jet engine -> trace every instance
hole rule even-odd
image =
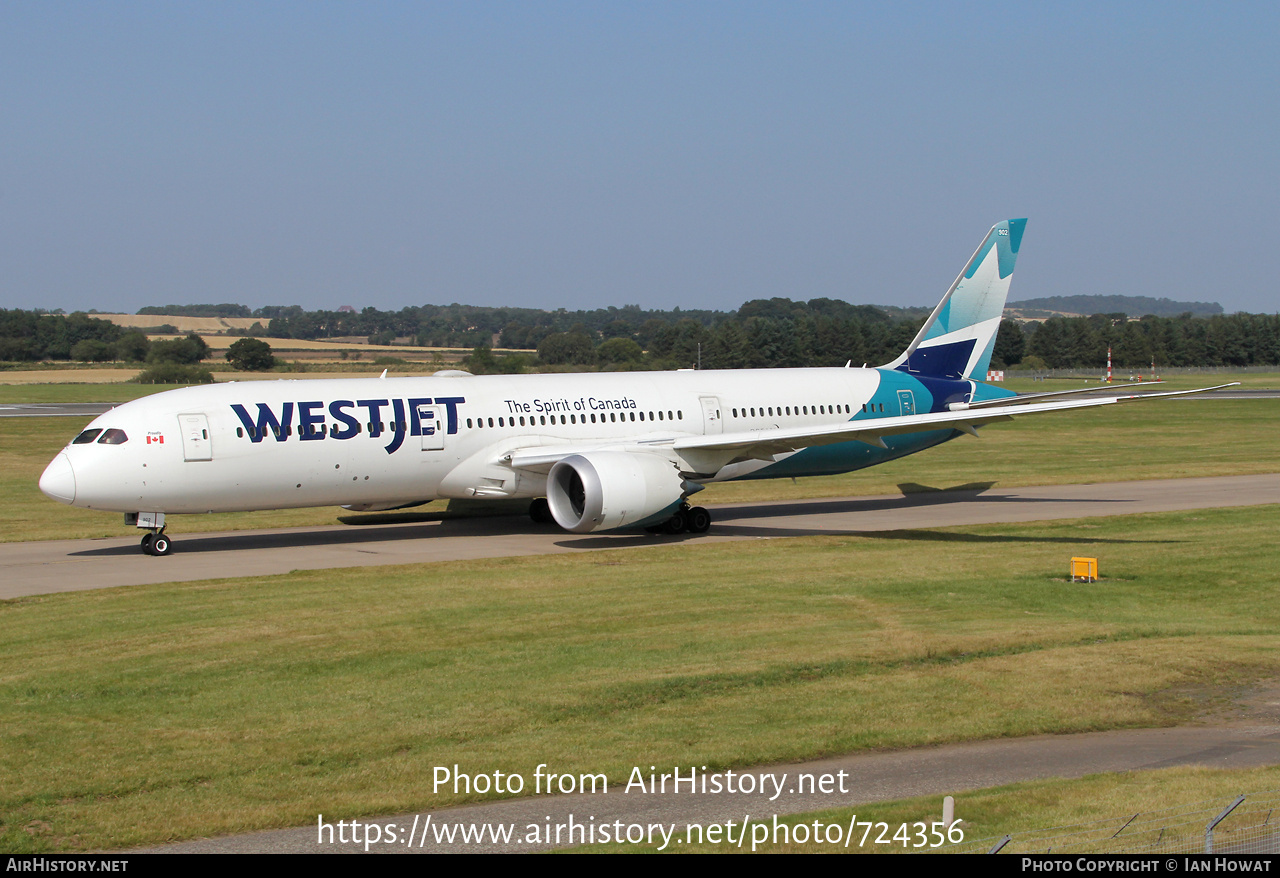
[[[553,517],[560,526],[571,532],[584,533],[648,524],[669,517],[682,501],[686,493],[685,483],[673,462],[655,454],[605,451],[569,456],[557,462],[550,470],[547,481],[547,497]]]

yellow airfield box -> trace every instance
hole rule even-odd
[[[1093,582],[1098,580],[1098,558],[1078,557],[1072,557],[1070,573],[1072,581],[1078,581]]]

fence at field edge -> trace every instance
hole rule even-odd
[[[1154,855],[1215,853],[1230,854],[1280,854],[1280,790],[1269,790],[1223,800],[1209,800],[1161,810],[1120,815],[1099,821],[1014,832],[1008,835],[969,839],[959,844],[943,846],[932,850],[939,853],[989,853],[998,847],[1001,854],[1148,854]],[[957,814],[963,819],[963,804],[961,800],[957,805]]]

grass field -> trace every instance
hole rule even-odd
[[[117,848],[257,828],[308,824],[321,811],[338,819],[446,805],[454,798],[429,794],[434,765],[531,773],[542,761],[560,771],[602,771],[622,781],[635,764],[749,765],[947,741],[1177,723],[1280,671],[1280,603],[1275,600],[1276,507],[799,539],[492,561],[306,572],[266,578],[124,588],[0,602],[0,850]],[[1067,559],[1076,553],[1100,557],[1103,582],[1087,585],[1065,582]]]
[[[1036,416],[983,428],[981,440],[965,436],[938,448],[873,468],[840,476],[718,484],[697,495],[700,504],[884,494],[987,483],[1010,486],[1280,472],[1280,399],[1258,400],[1167,400]],[[36,484],[45,466],[88,419],[62,418],[0,418],[0,541],[98,537],[128,534],[117,515],[68,507],[43,497]],[[326,508],[172,517],[169,526],[172,534],[336,523],[340,509]]]

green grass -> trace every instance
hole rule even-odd
[[[1280,389],[1280,372],[1204,372],[1200,373],[1180,373],[1163,376],[1160,384],[1153,384],[1149,389],[1144,386],[1124,389],[1123,393],[1187,390],[1238,382],[1242,389]],[[1100,389],[1106,386],[1095,379],[1086,380],[1074,379],[1052,379],[1037,381],[1020,372],[1006,371],[1007,381],[998,385],[1020,393],[1053,392],[1086,387]],[[1116,370],[1114,384],[1130,384],[1129,370]],[[1141,373],[1149,379],[1148,370],[1133,370],[1134,377]]]
[[[798,539],[446,564],[299,572],[268,578],[135,587],[0,602],[0,849],[15,851],[121,847],[309,822],[321,811],[336,818],[393,813],[459,801],[429,789],[433,766],[457,764],[473,771],[602,771],[623,782],[633,764],[692,764],[729,767],[972,739],[1159,725],[1183,721],[1232,690],[1280,672],[1280,604],[1274,600],[1276,506],[1046,523]],[[1080,553],[1099,557],[1103,582],[1087,585],[1066,582],[1067,559]]]
[[[0,404],[57,403],[122,403],[167,390],[179,389],[180,385],[143,385],[120,383],[101,384],[30,384],[0,385]],[[66,420],[80,424],[74,417]],[[129,373],[136,373],[136,368]]]

